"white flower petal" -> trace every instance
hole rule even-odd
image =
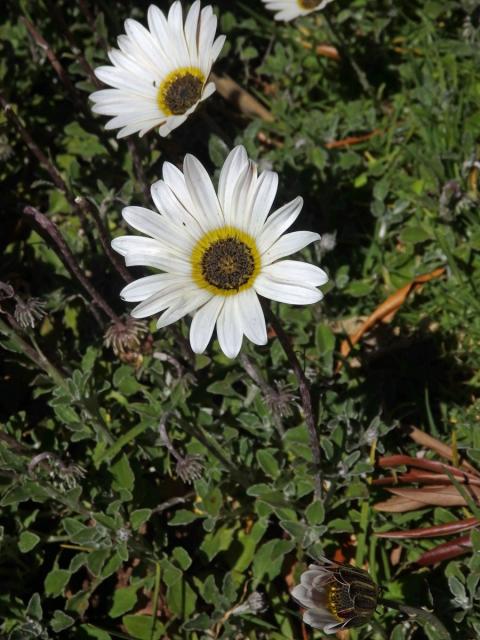
[[[171,6],[168,15],[168,24],[171,31],[172,39],[177,45],[181,54],[188,58],[189,54],[188,46],[186,41],[183,20],[183,16],[182,5],[180,1],[176,0]]]
[[[168,250],[175,250],[181,255],[187,258],[190,254],[194,244],[194,240],[182,231],[181,226],[175,226],[168,218],[143,207],[135,206],[130,206],[123,209],[122,213],[123,217],[130,226],[139,231],[159,241]]]
[[[157,328],[159,329],[171,324],[189,313],[194,311],[205,303],[210,298],[211,294],[205,290],[196,289],[196,291],[186,293],[178,298],[177,302],[168,309],[162,314],[157,322]]]
[[[226,356],[230,358],[235,358],[238,354],[241,348],[243,337],[243,332],[240,323],[236,296],[227,296],[217,321],[217,335],[221,349]]]
[[[311,264],[298,261],[284,260],[269,265],[264,268],[263,272],[268,274],[278,280],[289,282],[306,284],[314,287],[323,285],[328,282],[328,275],[320,268]]]
[[[186,305],[188,298],[196,293],[197,289],[194,285],[190,284],[190,286],[179,289],[178,285],[169,286],[166,291],[162,290],[155,293],[136,306],[131,312],[132,317],[139,319],[148,317],[166,309],[171,306],[181,304]]]
[[[234,217],[234,224],[242,230],[248,232],[252,215],[252,206],[257,184],[257,168],[254,162],[250,161],[243,173],[239,178],[235,187],[233,195]]]
[[[152,185],[151,190],[152,198],[159,212],[170,220],[174,224],[182,229],[183,232],[194,240],[198,240],[202,234],[202,229],[197,221],[187,210],[175,196],[171,189],[164,180],[160,180]]]
[[[324,633],[329,634],[336,633],[336,630],[331,630],[332,626],[335,626],[339,624],[337,620],[331,615],[326,612],[325,613],[309,609],[309,610],[304,613],[303,618],[304,623],[314,628],[318,629],[322,629]]]
[[[95,74],[101,81],[127,93],[136,95],[139,98],[145,98],[149,99],[156,96],[156,91],[152,84],[125,71],[116,67],[102,66],[95,69]],[[139,104],[143,101],[139,100]]]
[[[254,286],[257,293],[262,296],[275,301],[301,305],[314,304],[323,298],[323,293],[314,287],[302,286],[299,284],[288,283],[276,280],[266,273],[261,273],[255,281]]]
[[[278,173],[266,170],[258,177],[256,190],[253,201],[252,209],[252,213],[250,225],[250,234],[256,238],[263,226],[273,204],[276,194],[278,186]]]
[[[221,296],[214,296],[203,306],[195,312],[190,328],[190,341],[191,347],[194,352],[199,354],[204,352],[212,336],[215,325],[219,314],[223,306],[225,299]]]
[[[166,137],[171,131],[180,126],[187,120],[188,114],[183,114],[185,115],[170,116],[166,122],[159,129],[159,133],[162,137]]]
[[[303,8],[297,0],[262,0],[268,10],[275,11],[277,12],[274,17],[275,20],[280,21],[289,21],[301,16],[305,16],[316,11],[322,10],[322,9],[333,0],[324,0],[317,5],[309,9]]]
[[[189,52],[191,61],[196,59],[199,55],[198,50],[198,35],[200,12],[200,4],[199,0],[195,0],[188,13],[185,22],[185,37]]]
[[[144,57],[147,58],[152,70],[158,69],[158,60],[163,58],[163,54],[162,49],[160,48],[151,34],[145,27],[135,20],[131,19],[127,19],[125,22],[125,31],[133,43],[135,43],[137,50],[141,51]]]
[[[216,86],[214,82],[210,82],[206,84],[204,88],[202,97],[201,97],[200,101],[203,101],[209,98],[216,90]]]
[[[127,253],[125,257],[125,263],[127,267],[136,266],[147,266],[167,272],[191,277],[192,268],[190,262],[172,253],[166,251],[162,251],[157,254],[142,252],[136,253],[132,252]]]
[[[163,249],[162,245],[158,241],[151,238],[147,238],[138,236],[129,236],[121,236],[113,239],[111,244],[112,248],[120,254],[124,256],[128,254],[134,253],[138,254],[143,253],[147,255],[157,255],[161,253]]]
[[[209,175],[197,158],[190,154],[187,154],[184,160],[184,174],[187,187],[192,201],[196,210],[202,212],[204,218],[207,222],[209,229],[214,229],[220,227],[224,222],[219,202]]]
[[[177,275],[162,273],[147,276],[134,281],[125,286],[120,293],[120,297],[127,302],[139,302],[145,300],[156,293],[164,292],[168,286],[174,285],[177,287],[186,286],[188,280]]]
[[[241,144],[232,150],[227,157],[220,173],[218,188],[218,197],[224,216],[226,224],[229,225],[234,222],[234,213],[235,209],[233,201],[233,194],[239,178],[247,168],[249,163],[247,154],[245,148]]]
[[[220,54],[224,46],[226,40],[226,36],[222,35],[218,37],[217,37],[213,44],[211,52],[211,63],[213,64]]]
[[[213,13],[212,6],[208,5],[202,9],[200,19],[201,28],[199,33],[198,44],[198,48],[200,59],[200,65],[205,73],[211,64],[212,58],[211,54],[213,46],[217,24],[217,18]]]
[[[294,223],[301,211],[303,204],[303,200],[300,196],[291,201],[274,212],[267,220],[261,232],[258,242],[260,252],[263,253],[268,250],[283,233]]]
[[[248,339],[255,344],[259,345],[263,345],[267,343],[267,336],[266,325],[263,311],[260,302],[256,293],[253,289],[248,289],[238,295],[238,308],[241,316],[243,332]]]
[[[296,232],[288,233],[278,239],[262,256],[262,263],[265,265],[269,264],[286,256],[293,254],[307,246],[309,244],[320,239],[320,235],[317,233],[306,231],[298,231]]]
[[[162,171],[163,179],[170,188],[175,196],[183,207],[193,215],[195,210],[190,194],[187,188],[185,178],[182,172],[174,165],[168,162],[163,163]]]

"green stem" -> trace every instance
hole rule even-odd
[[[334,40],[336,40],[343,54],[354,71],[359,82],[364,91],[372,97],[374,97],[374,91],[369,82],[366,74],[350,52],[347,44],[342,36],[328,16],[325,10],[323,14],[326,24]]]
[[[4,335],[29,359],[40,369],[49,375],[56,384],[66,390],[67,390],[67,386],[66,381],[63,375],[46,357],[39,349],[35,349],[29,344],[10,326],[0,317],[0,333]]]
[[[446,628],[434,614],[423,609],[402,604],[403,603],[379,597],[378,604],[397,610],[411,618],[417,619],[421,622],[430,624],[435,630],[437,634],[437,640],[451,640],[450,634]]]
[[[30,360],[40,369],[46,373],[58,387],[62,388],[70,396],[70,391],[64,374],[51,363],[38,345],[34,336],[30,335],[31,345],[20,336],[15,329],[0,318],[0,334],[4,335]],[[89,418],[96,433],[104,439],[108,444],[113,444],[114,440],[110,433],[104,424],[95,399],[93,398],[87,399],[81,398],[79,402]]]
[[[214,457],[218,459],[223,466],[227,469],[235,480],[244,487],[248,487],[249,483],[245,480],[243,476],[231,461],[228,456],[216,440],[206,433],[204,429],[199,425],[192,425],[184,420],[179,420],[185,431],[197,439]]]
[[[155,582],[153,598],[152,623],[150,633],[150,640],[153,640],[156,625],[158,609],[158,605],[160,585],[160,563],[156,561],[155,578]]]
[[[323,501],[323,484],[321,464],[321,452],[319,438],[316,427],[316,422],[313,410],[310,388],[306,377],[302,367],[286,333],[279,319],[273,312],[269,306],[265,305],[264,309],[269,320],[280,342],[294,372],[297,377],[305,421],[307,426],[315,471],[314,484],[314,491],[315,499]]]

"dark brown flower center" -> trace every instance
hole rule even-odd
[[[202,93],[203,83],[200,78],[192,74],[188,73],[177,78],[170,83],[165,92],[163,100],[169,111],[174,115],[182,115],[189,109],[199,101]]]
[[[237,238],[233,237],[228,237],[214,242],[204,253],[201,260],[201,269],[203,277],[209,284],[226,291],[238,290],[244,285],[248,283],[255,271],[255,258],[250,248],[243,242]]]

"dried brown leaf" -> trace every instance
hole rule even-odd
[[[456,540],[446,542],[424,553],[417,561],[417,563],[423,566],[433,565],[433,564],[454,558],[469,552],[471,550],[472,546],[470,535],[466,535],[456,539]]]
[[[374,505],[374,509],[378,511],[396,513],[401,513],[419,509],[426,507],[423,503],[412,499],[398,496],[396,496]]]
[[[467,503],[454,486],[432,486],[428,488],[390,488],[387,490],[395,495],[422,503],[425,507],[426,505],[439,506],[467,506]],[[476,493],[474,488],[470,487],[471,491]]]
[[[480,521],[476,518],[472,517],[467,519],[426,527],[402,531],[394,531],[379,533],[375,533],[376,536],[381,538],[396,539],[408,539],[413,538],[417,539],[449,535],[452,535],[471,529],[480,524]]]
[[[410,438],[419,444],[435,452],[442,457],[449,460],[454,460],[455,455],[453,450],[450,446],[445,444],[432,436],[413,426],[412,426],[409,431]],[[459,465],[478,477],[480,477],[480,472],[468,462],[463,459]]]
[[[253,116],[258,117],[267,122],[274,122],[274,115],[253,96],[227,75],[218,76],[212,73],[211,78],[215,84],[218,92],[225,99],[233,104],[243,113],[248,116]]]
[[[378,323],[386,320],[390,320],[406,300],[409,294],[415,291],[418,287],[431,280],[441,276],[445,273],[445,268],[438,268],[429,273],[418,276],[405,286],[399,289],[378,306],[357,331],[341,343],[340,350],[342,357],[346,358],[349,354],[353,346],[358,343],[366,332],[367,332]],[[337,362],[337,372],[342,368],[342,361]]]

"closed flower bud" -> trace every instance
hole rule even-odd
[[[342,565],[325,559],[321,565],[310,565],[307,571],[302,573],[299,585],[295,586],[291,592],[292,597],[306,610],[303,615],[303,622],[315,628],[322,629],[325,634],[335,634],[338,630],[359,626],[368,622],[375,611],[377,604],[378,588],[366,571],[346,565]]]

